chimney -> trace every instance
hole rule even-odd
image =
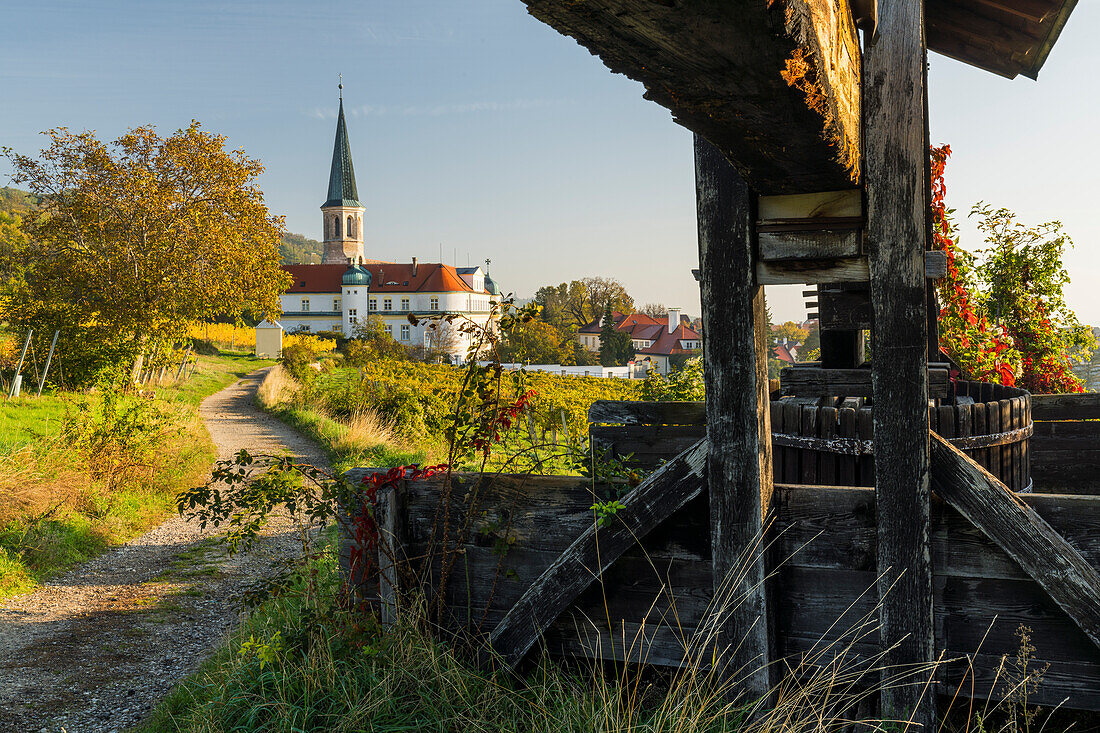
[[[417,257],[413,257],[412,260],[412,276],[416,278],[417,270]]]
[[[668,315],[668,328],[670,333],[674,332],[680,325],[680,308],[670,308]]]
[[[360,255],[358,259],[358,264],[362,265],[363,263],[364,265],[364,260],[363,256]]]

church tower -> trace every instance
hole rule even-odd
[[[364,254],[362,227],[362,216],[365,210],[359,202],[342,101],[342,82],[340,88],[340,106],[326,202],[322,205],[324,249],[322,264],[347,264],[349,260],[358,263]]]

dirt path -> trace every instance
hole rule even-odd
[[[83,733],[118,731],[138,723],[178,680],[195,670],[239,619],[239,605],[234,596],[245,583],[268,572],[272,562],[297,550],[295,537],[287,520],[273,527],[252,552],[229,559],[209,531],[203,532],[195,525],[175,516],[149,532],[44,585],[33,592],[0,604],[0,733],[54,732]],[[327,465],[321,448],[255,407],[252,398],[263,375],[261,370],[203,401],[200,411],[222,459],[243,448],[263,452],[289,452],[316,465]]]

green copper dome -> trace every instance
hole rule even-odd
[[[328,199],[321,208],[337,206],[349,206],[360,207],[351,154],[341,97],[328,190]]]
[[[500,289],[492,279],[487,274],[484,281],[486,291],[495,296],[499,296],[501,293]]]
[[[342,278],[342,284],[346,286],[364,286],[369,288],[372,281],[372,276],[369,270],[358,264],[352,264],[344,274]]]

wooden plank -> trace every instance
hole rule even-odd
[[[1037,421],[1095,419],[1100,419],[1100,393],[1089,393],[1069,394],[1031,395],[1031,402],[1032,418]]]
[[[854,229],[833,229],[829,230],[799,231],[782,232],[778,231],[759,232],[759,256],[762,261],[815,260],[850,257],[858,257],[861,253],[861,236],[859,231]]]
[[[786,450],[788,449],[773,444],[773,481],[777,482],[785,481],[785,472],[784,465]],[[784,406],[782,402],[773,400],[770,404],[770,409],[771,427],[773,434],[784,432]]]
[[[818,436],[827,440],[838,437],[838,410],[834,407],[822,407],[819,412],[818,429]],[[837,454],[826,452],[820,454],[818,458],[818,474],[817,483],[828,485],[837,483]]]
[[[703,345],[709,456],[707,468],[714,596],[738,599],[736,603],[714,603],[713,628],[717,629],[714,651],[726,666],[720,673],[735,673],[741,681],[741,692],[753,701],[771,693],[771,644],[765,583],[767,571],[764,552],[763,519],[770,507],[773,481],[768,374],[768,338],[763,288],[753,282],[755,194],[713,145],[695,136],[695,159],[699,257],[703,277],[701,288],[702,319],[711,325],[704,334]]]
[[[938,435],[932,435],[932,483],[937,494],[976,526],[1017,562],[1069,616],[1094,644],[1100,647],[1100,573],[1085,560],[1077,550],[1003,484]]]
[[[840,397],[849,396],[872,396],[872,371],[865,369],[825,369],[809,367],[790,367],[780,370],[781,394],[785,395],[806,396],[814,395]],[[946,397],[948,393],[949,377],[947,369],[930,367],[927,371],[928,377],[926,381],[930,397]]]
[[[703,401],[693,402],[675,401],[663,402],[641,401],[620,401],[598,400],[591,404],[588,413],[588,422],[593,423],[615,423],[631,425],[639,424],[654,425],[705,425],[706,409]]]
[[[383,625],[389,625],[395,623],[398,617],[401,601],[401,592],[399,580],[399,571],[406,563],[404,552],[404,533],[399,488],[391,484],[381,490],[378,496],[377,518],[379,548],[378,552],[380,615]]]
[[[870,277],[870,266],[866,257],[844,257],[834,258],[825,257],[818,259],[804,259],[777,261],[760,261],[756,263],[756,280],[759,285],[842,283],[868,281]],[[939,257],[937,251],[929,251],[922,255],[922,271],[925,278],[932,279],[942,278],[946,272],[946,260]]]
[[[672,111],[675,121],[713,143],[757,193],[772,194],[849,189],[858,186],[860,165],[859,41],[846,0],[788,0],[780,7],[752,0],[684,5],[636,0],[593,0],[565,3],[555,0],[524,0],[531,15],[574,38],[613,70],[645,84],[645,96]]]
[[[833,283],[864,281],[870,277],[866,257],[811,260],[800,260],[781,262],[756,262],[756,280],[758,285]]]
[[[602,527],[593,522],[525,592],[491,633],[490,644],[510,666],[515,666],[526,655],[537,639],[573,600],[605,571],[624,552],[702,491],[705,480],[707,441],[701,441],[652,474],[621,499],[622,508]]]
[[[706,434],[704,425],[637,425],[613,426],[593,425],[590,429],[590,438],[594,447],[601,453],[610,451],[610,456],[618,458],[633,467],[652,469],[681,452]]]
[[[857,485],[857,468],[859,457],[846,455],[838,457],[837,482],[842,485]],[[857,438],[856,423],[856,410],[851,407],[843,406],[848,404],[847,399],[838,411],[838,433],[841,438]]]
[[[789,220],[793,219],[808,220],[833,219],[838,217],[863,219],[863,194],[861,189],[855,188],[846,190],[786,195],[760,196],[758,202],[758,224],[765,225],[773,220]]]
[[[935,658],[932,569],[929,547],[930,520],[928,379],[925,260],[929,203],[925,66],[923,0],[896,0],[879,6],[877,29],[864,45],[864,124],[868,223],[864,238],[869,256],[872,305],[874,310],[872,376],[873,381],[880,618],[885,667],[930,664]],[[889,687],[882,692],[882,713],[888,719],[903,720],[930,731],[936,723],[934,699],[915,685]]]

